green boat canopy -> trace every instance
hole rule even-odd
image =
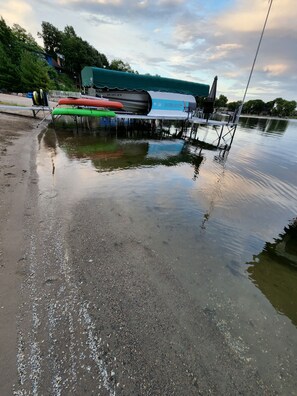
[[[136,74],[93,67],[85,66],[81,73],[83,87],[93,87],[99,89],[108,89],[112,90],[116,89],[123,90],[148,91],[156,91],[178,93],[189,95],[207,97],[209,93],[209,85],[162,77]]]

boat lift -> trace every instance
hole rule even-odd
[[[188,138],[188,140],[194,143],[197,142],[205,143],[204,139],[202,142],[197,138],[198,129],[199,125],[208,127],[208,126],[212,127],[215,132],[216,136],[213,141],[206,143],[216,148],[223,148],[226,150],[230,150],[238,124],[238,120],[234,121],[227,121],[207,120],[203,118],[194,117],[188,120],[191,125],[190,135]]]

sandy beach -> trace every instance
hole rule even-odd
[[[1,375],[0,394],[5,395],[12,394],[13,385],[17,382],[16,360],[17,336],[16,326],[17,308],[19,304],[19,289],[21,273],[18,272],[18,264],[22,258],[24,249],[23,240],[24,214],[26,202],[26,193],[30,171],[30,162],[32,145],[33,141],[32,136],[36,136],[38,123],[40,118],[34,119],[24,112],[18,115],[11,115],[8,111],[0,113],[0,213],[1,222],[0,229],[0,298],[1,304],[0,315],[1,365],[0,369]],[[30,105],[29,101],[25,98],[11,97],[7,95],[1,95],[0,100],[9,103],[24,103]]]
[[[0,391],[1,395],[10,395],[18,382],[16,361],[17,351],[17,326],[18,308],[20,304],[20,290],[24,274],[20,266],[23,260],[25,250],[24,239],[24,219],[28,205],[27,200],[31,174],[36,175],[35,153],[36,147],[36,138],[45,125],[43,118],[50,113],[41,111],[34,119],[32,111],[13,109],[0,109],[0,216],[1,220],[0,231],[0,299],[1,303],[0,314],[0,349],[1,357],[0,370],[1,376]],[[32,100],[23,96],[0,94],[0,104],[16,106],[32,106]],[[51,107],[56,104],[50,103]]]

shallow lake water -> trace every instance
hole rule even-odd
[[[297,207],[297,122],[293,121],[241,118],[230,152],[224,153],[214,150],[198,149],[179,140],[139,140],[100,137],[93,133],[75,133],[71,130],[61,129],[48,129],[40,138],[40,148],[38,158],[38,168],[41,190],[50,195],[53,187],[60,195],[60,205],[73,205],[87,197],[108,198],[120,203],[133,220],[140,238],[146,240],[172,262],[173,270],[193,296],[205,308],[205,312],[223,318],[229,317],[229,326],[234,325],[233,331],[239,335],[241,331],[238,323],[259,322],[270,315],[267,325],[262,324],[262,329],[280,322],[288,327],[288,333],[295,336],[297,321],[297,246],[296,227]],[[197,131],[200,138],[211,141],[212,130],[201,129]],[[227,307],[219,301],[228,302]]]

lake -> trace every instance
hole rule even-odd
[[[268,363],[273,361],[275,356],[286,356],[281,362],[284,381],[292,374],[292,364],[296,363],[297,311],[297,234],[296,230],[297,204],[297,121],[241,118],[230,151],[225,153],[215,150],[200,149],[175,139],[153,140],[100,137],[94,132],[78,134],[68,129],[47,129],[40,137],[40,147],[38,157],[38,171],[41,191],[46,194],[53,186],[59,193],[59,205],[66,210],[87,199],[110,200],[118,204],[129,218],[139,238],[168,262],[172,272],[186,291],[222,333],[233,351],[243,360],[256,359],[258,369],[262,377],[270,381]],[[202,128],[198,130],[199,139],[211,140],[212,129]],[[279,364],[277,358],[271,365]]]

